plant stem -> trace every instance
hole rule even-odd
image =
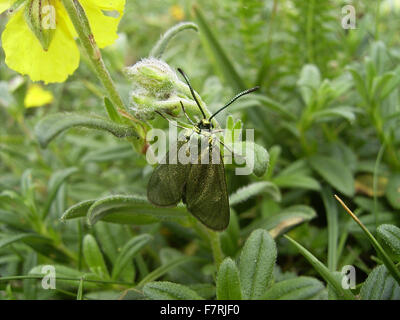
[[[307,20],[306,38],[307,40],[307,53],[308,63],[314,63],[314,59],[313,40],[313,30],[314,14],[315,0],[311,0],[308,5]]]
[[[380,8],[381,2],[379,1],[376,2],[375,20],[375,41],[378,41],[379,39],[379,31],[380,13]]]
[[[383,144],[380,149],[378,153],[374,167],[373,180],[373,196],[374,206],[373,210],[375,223],[375,229],[378,228],[378,222],[377,195],[378,174],[379,166],[381,162],[382,158],[385,148],[385,144]]]
[[[212,251],[216,268],[217,273],[218,272],[220,264],[222,263],[223,259],[223,254],[220,241],[219,233],[208,229],[208,234]]]
[[[133,284],[128,282],[120,281],[99,280],[89,279],[78,278],[62,277],[58,277],[57,275],[56,280],[71,281],[76,281],[78,282],[82,281],[103,284],[112,284],[132,286]],[[43,279],[45,275],[35,275],[31,274],[33,275],[12,276],[6,277],[0,277],[0,282],[7,281],[21,280],[32,279]]]
[[[93,65],[98,77],[108,93],[110,99],[119,110],[126,110],[126,106],[125,106],[105,65],[99,48],[96,43],[87,18],[83,8],[77,0],[61,0],[72,22],[80,40],[89,58]]]

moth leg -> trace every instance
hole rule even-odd
[[[161,113],[158,111],[154,111],[166,120],[171,124],[175,126],[176,127],[184,129],[189,129],[185,127],[178,124],[173,123],[171,120],[166,117]]]
[[[225,148],[235,157],[239,157],[240,158],[245,159],[245,157],[236,153],[229,147],[224,143],[217,137],[214,138]]]
[[[180,102],[182,109],[183,112],[188,121],[193,125],[196,126],[196,125],[190,118],[186,112],[186,111],[182,102],[181,100]]]

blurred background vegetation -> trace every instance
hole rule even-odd
[[[236,258],[246,238],[256,227],[272,231],[277,242],[278,258],[274,276],[276,282],[302,275],[322,278],[282,235],[286,232],[309,250],[333,271],[340,271],[345,264],[357,266],[357,284],[363,281],[380,260],[358,227],[334,201],[333,194],[338,193],[356,212],[372,233],[382,223],[399,225],[400,189],[399,119],[400,49],[400,2],[394,1],[356,0],[352,1],[228,0],[177,1],[173,0],[133,1],[129,0],[119,30],[120,37],[114,45],[102,50],[104,60],[123,98],[128,102],[130,86],[123,69],[147,56],[164,31],[183,20],[199,23],[200,31],[188,30],[178,34],[169,44],[163,59],[174,68],[181,67],[189,76],[194,87],[211,110],[215,110],[241,89],[261,85],[260,95],[240,101],[219,119],[231,114],[244,122],[243,128],[255,128],[256,141],[270,152],[270,166],[264,177],[236,176],[231,168],[227,168],[228,187],[230,194],[245,186],[260,186],[258,190],[249,192],[233,206],[233,226],[220,236],[225,255]],[[41,265],[57,265],[59,274],[77,278],[90,271],[82,243],[93,241],[100,249],[104,258],[96,279],[110,279],[105,273],[115,264],[124,245],[134,236],[150,233],[153,237],[123,268],[114,279],[125,283],[103,284],[85,283],[84,298],[119,298],[123,292],[144,279],[148,274],[177,257],[187,256],[200,258],[168,271],[162,278],[189,285],[204,297],[214,297],[215,289],[212,284],[212,257],[207,243],[193,229],[174,221],[164,221],[138,225],[101,222],[88,229],[85,218],[61,223],[60,218],[67,209],[78,202],[114,194],[145,195],[147,182],[152,170],[142,155],[135,152],[129,143],[96,131],[73,129],[60,136],[45,149],[39,147],[33,128],[45,115],[58,112],[89,112],[106,115],[103,101],[105,92],[94,76],[90,62],[82,53],[80,68],[65,83],[40,86],[54,96],[43,106],[31,107],[27,97],[34,84],[9,69],[4,63],[4,53],[0,49],[0,277],[24,275]],[[38,280],[0,282],[0,298],[11,299],[74,298],[80,282],[67,282],[56,290],[43,291]],[[351,3],[356,9],[356,30],[344,30],[341,25],[342,7]],[[168,128],[163,118],[152,122],[155,127]],[[4,29],[8,17],[3,14],[0,18],[0,30]],[[207,30],[212,32],[218,45],[212,42]],[[133,292],[125,291],[124,298]]]

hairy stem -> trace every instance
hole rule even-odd
[[[215,265],[216,267],[216,271],[218,272],[219,267],[221,264],[223,260],[223,254],[220,241],[219,233],[211,230],[208,230],[208,234],[212,251]]]
[[[107,92],[110,99],[119,110],[126,110],[125,106],[105,65],[99,48],[97,45],[90,27],[88,19],[83,8],[77,0],[61,0],[73,24],[84,49],[93,65],[97,75]]]

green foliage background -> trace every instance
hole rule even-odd
[[[223,254],[227,257],[218,268],[212,254],[213,239],[180,207],[173,209],[157,209],[146,202],[146,185],[153,168],[147,164],[144,156],[128,142],[101,131],[74,128],[59,136],[44,149],[39,146],[35,125],[46,116],[58,112],[87,112],[107,117],[104,101],[105,92],[94,76],[90,62],[83,54],[80,68],[67,82],[47,86],[56,98],[52,105],[25,110],[24,97],[31,82],[8,69],[4,63],[4,53],[0,49],[0,277],[0,299],[357,299],[399,299],[400,231],[399,227],[400,191],[399,117],[400,41],[398,34],[400,9],[387,11],[374,0],[336,1],[243,0],[161,1],[128,1],[119,31],[121,37],[113,46],[102,50],[103,57],[123,98],[128,102],[131,85],[123,73],[124,68],[147,56],[162,34],[180,21],[171,12],[178,5],[183,11],[185,20],[197,23],[200,31],[185,30],[171,40],[162,58],[174,68],[181,67],[189,75],[193,85],[211,110],[215,110],[240,90],[260,84],[260,93],[242,100],[218,118],[223,124],[228,114],[243,122],[243,128],[255,128],[256,142],[269,150],[269,168],[262,177],[234,175],[233,167],[226,167],[228,187],[231,197],[231,222],[229,228],[219,235]],[[57,290],[42,290],[41,280],[42,265],[56,265]],[[353,3],[357,14],[357,30],[344,30],[341,26],[342,6]],[[343,290],[341,270],[346,264],[356,267],[357,286],[351,290]],[[354,211],[371,234],[366,234],[333,197],[337,193]],[[165,119],[152,120],[153,127],[168,128]],[[0,16],[0,31],[5,27],[5,16]],[[22,274],[30,279],[18,279]]]

